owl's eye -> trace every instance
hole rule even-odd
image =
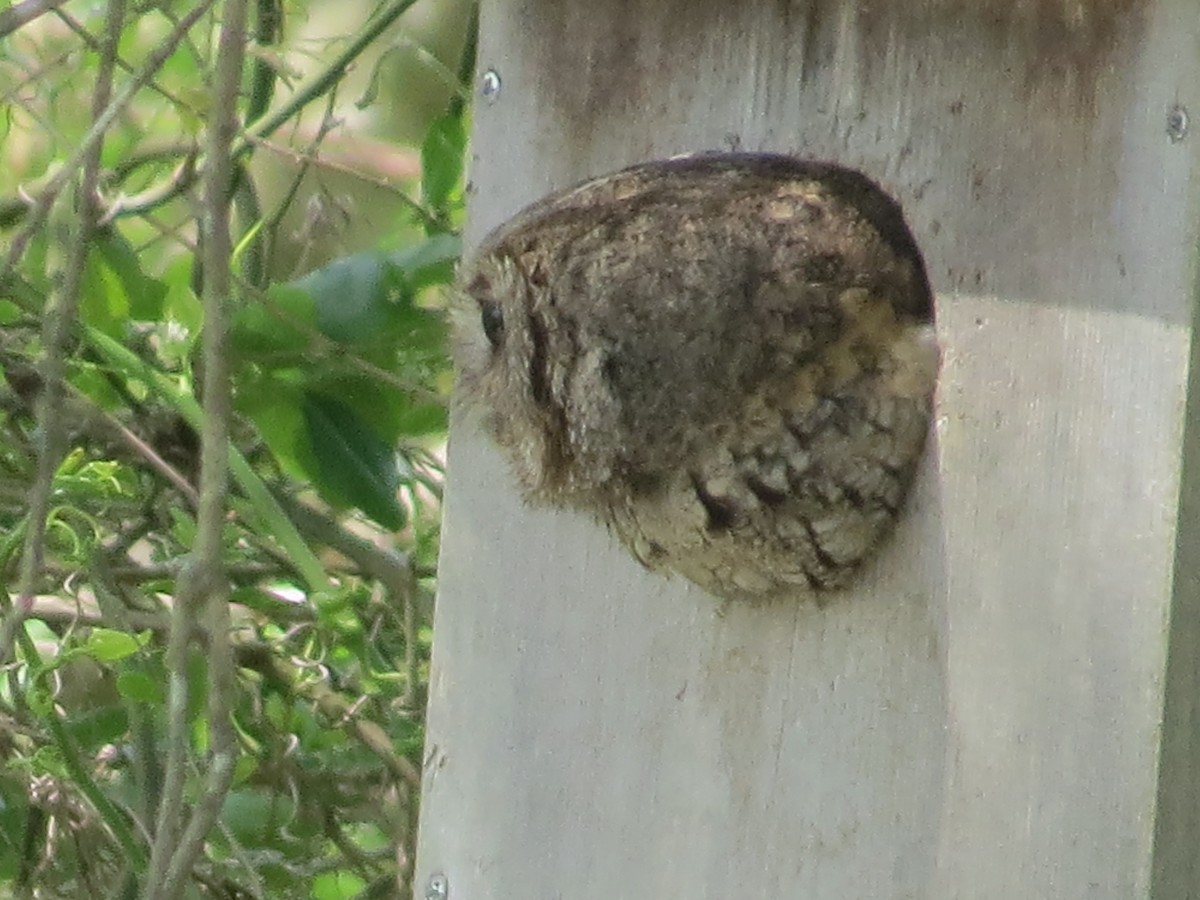
[[[492,298],[492,286],[489,278],[481,273],[476,275],[467,288],[469,295],[473,297],[479,306],[481,323],[487,338],[493,349],[498,348],[503,339],[504,333],[504,317],[500,304]]]
[[[503,339],[504,331],[504,319],[502,310],[499,304],[491,300],[479,300],[481,322],[486,336],[493,348],[497,348]]]

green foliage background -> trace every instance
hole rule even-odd
[[[232,712],[238,751],[234,780],[183,896],[336,898],[407,896],[414,848],[448,385],[441,289],[450,281],[459,250],[467,90],[473,66],[473,9],[468,1],[313,4],[264,0],[252,6],[252,40],[240,100],[233,204],[235,307],[230,343],[236,418],[231,448],[233,492],[224,537],[238,669]],[[106,4],[43,2],[41,14],[0,36],[3,165],[0,176],[0,516],[0,897],[138,897],[162,787],[169,714],[165,635],[196,530],[203,280],[198,185],[221,3],[199,16],[175,47],[164,43],[196,3],[131,3],[121,33],[114,91],[130,88],[161,51],[168,55],[105,128],[99,192],[84,197],[69,162],[95,125],[89,113]],[[64,250],[89,211],[96,212],[66,358],[68,442],[53,478],[42,566],[21,567],[29,529],[29,493],[44,446],[39,407],[45,384],[46,329],[67,265]],[[208,736],[206,655],[198,644],[182,677],[190,681],[188,803],[202,791]]]

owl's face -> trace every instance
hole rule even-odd
[[[514,351],[528,353],[527,336],[519,327],[511,336],[506,321],[511,318],[519,322],[512,307],[520,308],[521,300],[514,301],[514,297],[523,298],[526,289],[510,260],[488,254],[476,257],[460,273],[459,279],[463,295],[455,307],[455,335],[458,342],[456,360],[461,378],[480,388],[479,380],[502,381],[515,360],[508,355]]]
[[[895,521],[928,429],[937,362],[932,326],[932,298],[919,254],[896,203],[863,175],[837,166],[763,154],[719,154],[646,163],[548,196],[490,234],[460,274],[462,300],[456,332],[461,398],[484,409],[486,427],[508,457],[527,500],[586,511],[609,523],[640,560],[680,572],[718,595],[748,597],[809,592],[842,584]]]
[[[531,288],[514,260],[500,252],[480,253],[459,276],[465,294],[456,313],[456,337],[460,392],[485,409],[486,425],[500,445],[507,450],[524,491],[537,495],[562,481],[562,424],[547,404],[546,388],[547,380],[544,334],[541,338],[525,312],[532,302]]]

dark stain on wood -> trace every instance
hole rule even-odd
[[[723,0],[526,0],[522,17],[536,33],[535,51],[545,77],[544,90],[569,128],[600,129],[613,115],[670,116],[670,110],[649,108],[663,97],[662,82],[670,82],[675,92],[687,93],[687,72],[706,76],[712,67],[731,68],[755,53],[783,51],[802,84],[819,79],[839,61],[838,42],[852,40],[858,45],[851,56],[864,84],[888,75],[889,47],[904,43],[918,70],[937,63],[925,50],[976,54],[984,64],[1010,70],[1033,102],[1052,104],[1066,114],[1091,117],[1097,81],[1111,66],[1123,47],[1136,47],[1144,31],[1146,12],[1154,0],[783,0],[736,4]]]
[[[1091,113],[1097,81],[1124,48],[1138,45],[1145,30],[1145,11],[1154,5],[1152,0],[927,0],[923,3],[898,4],[880,0],[859,0],[859,22],[877,47],[897,33],[912,41],[935,32],[968,41],[981,57],[1010,67],[1029,95],[1054,95],[1061,102],[1083,113]]]

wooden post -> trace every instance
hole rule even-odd
[[[471,240],[549,190],[641,160],[706,149],[768,149],[839,161],[865,170],[901,200],[929,264],[944,356],[935,438],[904,522],[853,591],[829,605],[720,606],[694,587],[645,572],[589,519],[525,509],[498,454],[464,417],[453,422],[416,892],[443,873],[452,900],[787,898],[1186,898],[1200,895],[1200,491],[1195,314],[1200,128],[1188,135],[1188,110],[1200,119],[1200,19],[1193,0],[656,0],[484,0],[479,61],[500,80],[476,105]]]

